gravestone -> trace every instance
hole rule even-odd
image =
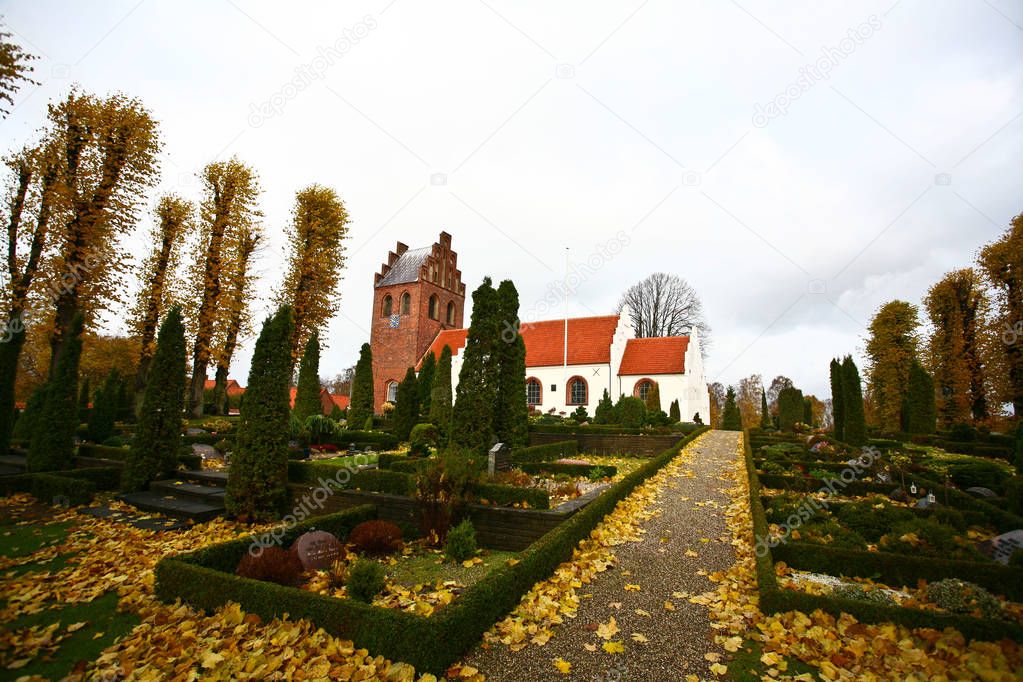
[[[488,451],[488,474],[491,478],[499,471],[506,471],[511,468],[510,449],[505,443],[497,443]]]
[[[988,488],[980,486],[966,488],[966,492],[967,492],[977,497],[993,498],[998,496],[995,492]]]
[[[192,444],[191,448],[193,454],[198,455],[204,459],[223,459],[223,454],[219,452],[216,448],[210,445],[200,444]]]
[[[207,434],[207,432],[203,429],[195,427],[190,427],[186,429],[186,436],[198,436]]]
[[[1001,564],[1008,564],[1009,559],[1014,552],[1019,549],[1023,549],[1023,529],[1018,529],[1001,534],[995,537],[978,545],[978,549],[983,553]]]
[[[907,502],[911,499],[904,489],[900,487],[894,490],[889,494],[889,498],[895,501],[903,502]]]
[[[343,546],[335,536],[325,531],[310,531],[300,536],[293,545],[305,570],[329,568],[343,553]]]

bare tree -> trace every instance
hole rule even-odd
[[[772,415],[777,415],[778,411],[778,395],[783,389],[793,387],[794,385],[791,379],[782,375],[778,375],[772,381],[766,392],[766,395],[769,406],[769,410]]]
[[[321,379],[321,386],[327,389],[331,393],[337,395],[350,395],[351,389],[351,385],[355,372],[355,366],[351,366],[336,375],[331,379]]]
[[[636,334],[639,338],[688,335],[694,327],[699,329],[701,340],[701,349],[705,355],[710,343],[710,328],[705,319],[701,302],[694,288],[680,276],[658,272],[651,275],[628,289],[623,295],[616,308],[619,314],[627,304]]]

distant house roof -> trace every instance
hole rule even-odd
[[[245,392],[245,388],[240,385],[236,379],[227,379],[227,394],[231,396],[243,394]],[[204,390],[213,390],[215,387],[215,380],[206,379],[204,386]]]
[[[432,251],[430,246],[407,250],[400,255],[380,281],[375,285],[379,287],[418,281],[423,264]]]
[[[350,396],[332,394],[325,388],[321,388],[320,394],[321,410],[325,416],[329,416],[335,406],[344,411],[348,407],[350,400]],[[289,392],[290,406],[293,410],[295,404],[297,392],[297,387],[291,387]]]
[[[684,374],[685,370],[685,354],[689,344],[689,336],[678,337],[638,338],[628,340],[618,374],[628,375]]]
[[[613,336],[618,325],[619,317],[615,315],[568,319],[568,365],[610,364],[610,349]],[[526,367],[558,366],[564,363],[565,320],[551,320],[521,324],[519,330],[526,347]],[[450,346],[454,356],[466,345],[467,329],[450,329],[439,332],[426,353],[433,352],[438,359],[444,346]]]

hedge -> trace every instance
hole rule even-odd
[[[487,483],[476,483],[469,487],[469,492],[474,498],[501,506],[508,506],[518,503],[526,503],[530,509],[546,510],[550,508],[549,493],[545,490]]]
[[[688,435],[694,433],[700,426],[694,424],[687,423],[669,427],[627,427],[619,425],[609,424],[568,425],[558,424],[535,424],[529,426],[529,432],[534,433],[563,434],[573,435],[577,434],[612,435],[658,435],[679,434]]]
[[[870,603],[779,588],[774,568],[774,555],[782,556],[786,550],[783,544],[762,553],[756,553],[756,570],[758,589],[760,594],[759,605],[763,613],[775,613],[798,611],[808,613],[820,609],[837,617],[844,613],[851,615],[861,622],[870,623],[892,622],[913,628],[955,628],[967,638],[994,641],[1009,637],[1023,642],[1023,627],[1003,621]],[[769,529],[761,499],[760,481],[754,466],[748,431],[744,439],[744,450],[749,488],[754,538],[769,538]],[[800,554],[799,558],[820,552],[821,548],[815,545],[812,552]],[[839,575],[849,570],[848,564],[838,570]],[[906,561],[900,554],[899,561]]]
[[[509,456],[512,463],[532,462],[551,461],[566,457],[578,455],[578,445],[576,440],[565,440],[552,443],[514,449]]]
[[[347,448],[353,443],[360,449],[370,445],[374,449],[394,449],[399,443],[398,438],[390,433],[378,431],[348,430],[342,430],[323,439],[325,443],[335,444],[340,448]]]
[[[521,552],[515,565],[499,565],[450,604],[429,619],[399,610],[376,607],[352,600],[327,597],[304,590],[238,577],[232,572],[253,539],[243,538],[163,560],[156,567],[156,594],[167,603],[179,598],[201,609],[212,610],[231,600],[237,602],[247,611],[269,619],[288,613],[292,618],[306,618],[335,635],[354,641],[356,645],[388,658],[412,664],[418,672],[442,673],[476,643],[491,625],[514,608],[533,584],[550,576],[559,564],[571,558],[574,549],[622,499],[676,456],[682,447],[704,432],[705,426],[686,437],[673,447],[639,467],[566,521]],[[342,537],[358,522],[376,516],[373,506],[364,506],[302,522],[285,532],[283,543],[288,545],[303,532],[313,528],[326,530]]]
[[[81,443],[78,448],[77,456],[84,457],[113,460],[123,462],[127,456],[129,449],[125,448],[86,443]]]
[[[392,461],[387,469],[392,471],[396,471],[408,474],[417,474],[426,469],[429,463],[429,459],[420,457],[418,458],[404,458],[404,461]]]
[[[321,478],[335,480],[340,470],[349,470],[349,481],[343,486],[347,489],[354,489],[399,495],[410,495],[414,488],[414,479],[410,474],[384,469],[369,469],[355,471],[344,465],[290,460],[288,464],[288,481],[292,483],[318,485]]]
[[[18,492],[30,493],[39,501],[45,503],[49,501],[54,504],[60,499],[70,505],[90,504],[96,492],[96,486],[93,482],[80,478],[74,478],[53,472],[51,473],[42,473],[22,474],[0,477],[0,491],[5,495]]]
[[[527,473],[534,474],[566,474],[572,476],[580,476],[589,477],[595,470],[599,470],[606,476],[614,477],[617,473],[617,467],[585,464],[572,464],[552,462],[524,462],[518,465],[520,469]]]

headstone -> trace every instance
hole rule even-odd
[[[511,468],[510,449],[505,443],[497,443],[488,451],[488,474],[491,478],[499,471],[506,471]]]
[[[926,509],[935,506],[936,502],[932,498],[931,496],[921,498],[916,502],[915,507],[921,509]]]
[[[310,531],[300,536],[293,545],[305,570],[321,569],[330,567],[343,553],[343,544],[333,535],[325,531]]]
[[[223,455],[214,447],[210,445],[200,444],[192,444],[192,453],[200,456],[204,459],[222,459]]]
[[[1009,559],[1014,552],[1019,549],[1023,549],[1023,529],[1016,529],[995,537],[978,545],[978,549],[983,553],[1001,564],[1008,564]]]
[[[910,499],[905,490],[901,487],[892,491],[889,495],[890,499],[901,502],[908,502]]]
[[[980,486],[974,486],[966,489],[966,491],[977,497],[993,498],[998,496],[995,492],[988,488]]]
[[[203,429],[194,427],[190,427],[186,429],[186,436],[194,436],[203,435],[208,432]]]
[[[880,472],[875,476],[877,483],[886,483],[890,482],[890,476],[885,472]]]

